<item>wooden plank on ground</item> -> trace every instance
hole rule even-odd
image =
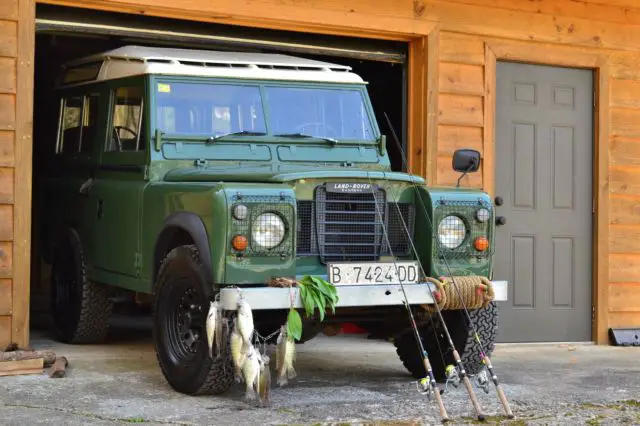
[[[43,358],[39,358],[35,359],[32,359],[16,361],[6,361],[0,362],[0,376],[8,376],[32,374],[42,374],[44,370],[44,362]]]

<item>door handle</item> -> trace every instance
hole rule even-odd
[[[89,178],[83,183],[79,189],[79,194],[80,194],[84,196],[88,196],[91,186],[93,186],[94,182],[93,178]]]
[[[497,216],[495,221],[496,225],[497,226],[501,226],[505,225],[507,221],[506,217],[502,216]]]
[[[496,206],[500,206],[503,205],[504,201],[502,197],[498,196],[496,196],[494,201]]]

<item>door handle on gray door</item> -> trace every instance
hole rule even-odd
[[[494,201],[497,206],[499,206],[503,205],[504,202],[502,197],[498,196],[496,196]]]
[[[507,221],[506,217],[502,216],[497,216],[495,221],[496,225],[496,226],[500,226],[505,225]]]

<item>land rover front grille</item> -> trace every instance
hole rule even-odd
[[[297,226],[297,255],[319,255],[323,263],[346,261],[376,261],[382,255],[407,256],[411,250],[407,228],[411,237],[413,236],[414,216],[414,206],[409,203],[395,203],[387,202],[384,190],[378,189],[371,193],[345,193],[327,192],[324,186],[319,186],[315,192],[315,201],[298,201]],[[385,227],[388,233],[390,248],[384,236]],[[404,221],[400,220],[400,213]]]

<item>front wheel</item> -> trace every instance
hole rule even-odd
[[[213,394],[222,394],[233,384],[234,378],[233,374],[234,370],[229,352],[223,353],[219,359],[210,359],[206,333],[206,317],[213,294],[213,289],[196,247],[192,245],[178,247],[169,252],[161,265],[156,284],[153,323],[154,344],[157,358],[163,374],[168,383],[177,391],[188,395]]]
[[[470,310],[469,315],[480,339],[481,344],[476,341],[473,332],[473,328],[469,327],[464,312],[457,310],[443,311],[442,313],[447,327],[466,371],[470,375],[476,375],[483,367],[481,355],[483,353],[490,356],[495,347],[498,323],[498,308],[494,301],[485,308]],[[452,353],[441,323],[437,318],[437,313],[433,313],[433,321],[419,329],[424,348],[429,353],[429,360],[436,380],[441,381],[446,379],[445,369],[448,364],[456,365]],[[416,378],[424,378],[426,374],[413,332],[410,328],[394,340],[397,353],[407,370]]]

